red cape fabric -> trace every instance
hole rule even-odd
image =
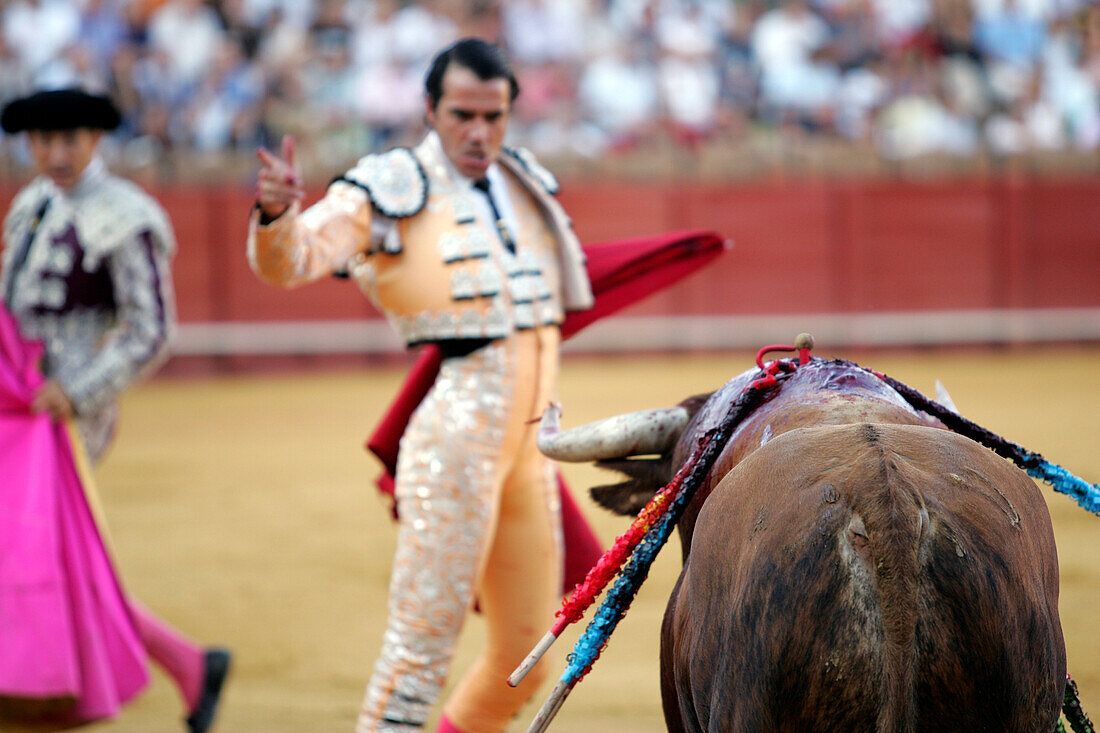
[[[568,314],[561,328],[563,339],[568,339],[589,325],[676,282],[714,260],[725,250],[724,238],[712,231],[681,231],[656,236],[597,243],[585,246],[588,273],[595,299],[594,308]],[[401,389],[365,446],[381,461],[385,471],[377,482],[381,491],[392,496],[399,442],[414,411],[434,383],[441,361],[439,350],[432,345],[422,349]],[[564,591],[583,581],[587,572],[603,553],[602,547],[559,475],[565,554]]]

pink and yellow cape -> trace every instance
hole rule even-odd
[[[110,717],[148,683],[146,657],[109,553],[88,466],[75,431],[43,414],[32,414],[28,406],[43,378],[38,368],[42,346],[22,339],[12,316],[0,305],[0,718],[46,718],[70,724]]]

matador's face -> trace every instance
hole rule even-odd
[[[102,133],[100,129],[79,128],[71,130],[28,130],[28,138],[31,152],[39,173],[49,176],[58,187],[64,190],[70,190],[79,180],[94,154]]]
[[[511,110],[511,86],[506,78],[481,79],[472,70],[452,62],[442,77],[442,93],[435,107],[428,100],[427,119],[439,136],[445,154],[459,172],[470,179],[477,180],[484,178],[488,167],[499,158]]]

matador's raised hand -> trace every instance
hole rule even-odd
[[[295,163],[295,142],[293,136],[287,135],[282,138],[281,158],[262,147],[257,149],[257,155],[263,165],[258,174],[256,195],[260,208],[267,217],[276,218],[281,215],[296,201],[304,197],[304,192],[300,174]]]

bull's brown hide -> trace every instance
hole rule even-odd
[[[857,423],[793,429],[761,443],[759,434],[712,491],[698,516],[685,566],[669,603],[662,634],[662,691],[667,725],[671,731],[1050,731],[1058,714],[1067,661],[1057,609],[1058,581],[1057,559],[1050,516],[1035,484],[1020,471],[973,441],[940,429],[915,425]]]

